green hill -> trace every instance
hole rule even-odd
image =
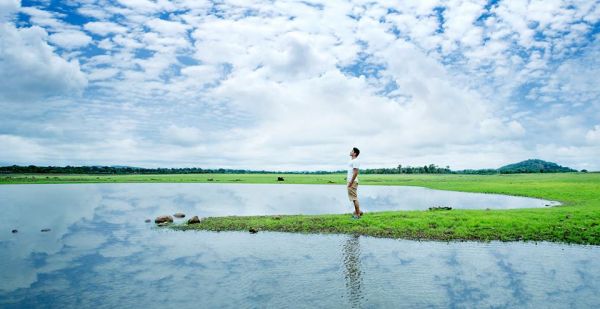
[[[501,173],[546,173],[569,172],[575,172],[577,171],[568,167],[564,167],[552,162],[549,162],[538,159],[530,159],[524,161],[512,164],[507,165],[500,168],[497,171]]]

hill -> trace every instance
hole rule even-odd
[[[524,161],[512,164],[507,165],[500,168],[497,171],[501,173],[546,173],[569,172],[575,172],[577,171],[568,167],[564,167],[552,162],[549,162],[538,159],[530,159]]]

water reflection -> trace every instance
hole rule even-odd
[[[0,286],[0,308],[58,307],[177,307],[181,308],[214,307],[495,307],[600,307],[600,247],[539,243],[454,243],[420,242],[339,235],[313,235],[274,233],[244,233],[178,232],[153,228],[142,220],[157,214],[181,211],[188,213],[226,213],[241,203],[242,212],[281,210],[280,202],[271,202],[274,208],[254,208],[255,203],[268,202],[268,197],[223,188],[214,192],[205,186],[157,186],[34,185],[32,186],[0,186],[0,201],[7,220],[0,221]],[[274,194],[281,201],[304,194],[301,188],[297,193],[288,192]],[[219,204],[217,198],[228,195],[234,197]],[[43,227],[52,228],[50,233],[38,232]],[[19,228],[19,234],[10,233],[11,228]],[[341,204],[348,205],[344,195]]]
[[[310,235],[275,233],[261,233],[254,235],[242,233],[179,232],[129,227],[109,228],[100,224],[76,226],[60,242],[62,249],[52,254],[33,254],[26,258],[27,266],[36,276],[29,285],[0,290],[0,308],[53,306],[58,307],[73,307],[75,300],[80,307],[176,307],[185,308],[210,307],[240,308],[271,307],[470,307],[571,307],[586,308],[600,305],[597,291],[600,287],[600,247],[515,243],[449,243],[404,241],[340,235]],[[18,277],[23,269],[7,269],[9,276]],[[31,247],[37,244],[20,244]]]
[[[350,303],[354,309],[360,307],[360,302],[362,298],[362,277],[360,265],[360,240],[359,235],[351,235],[344,243],[342,253],[343,251],[344,277]]]

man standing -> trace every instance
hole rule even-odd
[[[360,164],[358,158],[357,158],[361,151],[355,147],[350,152],[351,159],[348,164],[347,177],[347,184],[348,196],[350,200],[353,203],[355,210],[353,217],[354,218],[359,220],[363,213],[364,212],[360,211],[358,197],[357,198],[358,178],[359,168]]]

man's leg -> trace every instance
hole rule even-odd
[[[355,210],[355,215],[359,217],[363,214],[362,213],[360,210],[359,203],[358,199],[354,199],[356,200],[353,200],[353,202]]]
[[[354,214],[354,216],[359,217],[362,215],[362,211],[360,211],[359,203],[357,193],[358,184],[359,183],[355,182],[351,185],[353,186],[348,187],[348,196],[351,202],[352,202],[355,209]]]

